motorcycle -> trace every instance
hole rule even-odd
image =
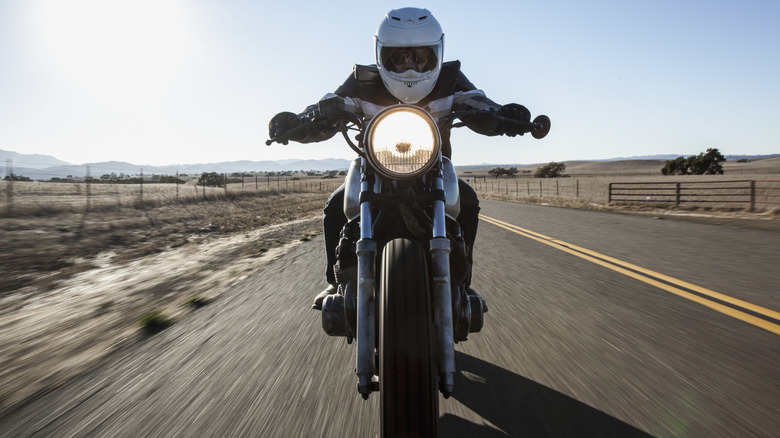
[[[454,344],[481,330],[486,302],[469,288],[471,267],[457,218],[460,210],[458,178],[452,162],[442,155],[440,128],[465,126],[464,120],[479,118],[514,123],[516,127],[538,139],[545,137],[550,130],[550,119],[543,114],[530,121],[508,119],[488,110],[457,111],[437,122],[422,108],[407,103],[387,107],[368,120],[345,109],[343,100],[334,97],[320,102],[317,108],[305,115],[303,124],[266,142],[287,144],[289,138],[302,129],[336,126],[358,157],[351,164],[345,181],[344,213],[348,220],[341,233],[335,268],[338,290],[323,300],[321,317],[323,329],[327,335],[345,337],[349,345],[356,339],[358,391],[364,399],[377,390],[380,395],[382,436],[436,436],[439,402],[438,391],[447,399],[454,390],[455,361]],[[354,143],[349,131],[357,132]]]

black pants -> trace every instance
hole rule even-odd
[[[333,268],[336,261],[335,250],[338,245],[341,231],[347,220],[343,212],[345,185],[343,184],[330,195],[324,206],[323,227],[327,258],[326,276],[329,284],[336,284]],[[479,201],[474,189],[462,180],[458,181],[460,196],[461,211],[457,219],[462,231],[465,242],[469,250],[469,259],[470,259],[478,227]]]

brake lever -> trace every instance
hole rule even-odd
[[[286,146],[289,142],[289,137],[294,134],[300,131],[309,126],[312,122],[307,122],[303,124],[285,132],[270,139],[265,142],[267,147],[276,142]]]

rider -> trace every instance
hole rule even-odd
[[[346,108],[366,118],[372,117],[383,108],[400,103],[413,104],[426,109],[437,121],[455,111],[474,109],[487,109],[509,119],[530,121],[530,114],[526,108],[517,104],[500,105],[487,98],[484,93],[473,85],[460,70],[460,61],[443,62],[444,35],[440,24],[427,9],[403,8],[388,12],[377,29],[374,37],[376,65],[356,65],[352,75],[333,93],[327,94],[324,98],[342,97]],[[339,234],[347,220],[342,209],[345,185],[341,185],[327,200],[324,210],[323,225],[327,258],[326,276],[329,286],[315,298],[313,309],[321,309],[323,298],[337,291],[333,267],[336,261],[335,250],[339,241]],[[479,202],[475,191],[463,181],[459,180],[461,212],[457,218],[467,247],[470,263],[477,230]],[[475,132],[488,136],[503,135],[513,136],[524,133],[513,123],[503,123],[490,117],[474,117],[462,121]],[[279,113],[269,122],[269,137],[273,138],[303,124],[305,115],[317,107],[316,103],[299,115],[288,112]],[[303,143],[317,142],[329,139],[338,132],[336,127],[313,126],[299,131],[287,139]],[[440,126],[442,141],[442,155],[451,158],[450,129],[446,126]]]

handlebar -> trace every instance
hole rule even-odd
[[[362,154],[350,140],[346,133],[349,123],[357,126],[361,132],[365,121],[362,117],[344,109],[343,102],[337,102],[332,98],[320,102],[317,109],[312,111],[304,116],[304,123],[265,142],[268,147],[275,142],[287,145],[290,137],[303,130],[319,124],[323,129],[332,128],[338,126],[352,148]],[[465,119],[472,118],[490,118],[503,122],[510,123],[520,128],[522,133],[531,133],[534,138],[539,139],[544,138],[550,130],[551,120],[545,115],[539,115],[532,121],[517,120],[501,116],[493,110],[468,110],[454,112],[440,121],[440,125],[444,126],[449,125],[453,128],[466,126]],[[456,119],[462,120],[454,124]]]

